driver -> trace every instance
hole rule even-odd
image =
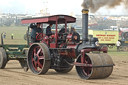
[[[38,24],[31,23],[30,26],[31,30],[32,28],[31,35],[31,41],[32,43],[37,42],[38,42],[40,41],[36,39],[36,35],[39,33],[42,33],[42,29],[40,27],[41,23],[36,23]]]
[[[46,29],[46,34],[48,37],[52,35],[52,33],[51,28],[53,24],[50,23],[48,27]]]
[[[72,41],[78,43],[80,42],[80,36],[77,32],[74,27],[71,27],[70,32],[71,35],[72,33]]]
[[[75,31],[76,34],[76,31],[74,27],[71,27],[70,32],[72,35]]]

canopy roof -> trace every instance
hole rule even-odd
[[[34,23],[50,23],[55,24],[57,20],[59,24],[65,23],[65,21],[68,23],[72,23],[76,22],[76,18],[68,15],[54,15],[52,16],[39,17],[31,18],[26,18],[21,20],[22,25],[23,24]]]

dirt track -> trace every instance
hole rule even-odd
[[[18,61],[9,61],[5,69],[0,69],[0,85],[128,85],[128,56],[126,56],[116,57],[112,56],[114,62],[116,66],[115,65],[114,70],[111,76],[105,79],[88,80],[86,80],[80,79],[75,70],[75,68],[70,72],[67,74],[59,74],[57,73],[53,70],[49,70],[46,75],[35,75],[30,72],[30,69],[28,72],[24,72],[22,68],[21,70],[20,63],[19,65]]]

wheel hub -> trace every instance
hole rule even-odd
[[[34,60],[37,61],[38,61],[38,59],[37,54],[35,57],[34,55]]]

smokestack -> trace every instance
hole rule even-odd
[[[88,14],[89,10],[87,9],[83,9],[82,12],[82,35],[83,43],[86,43],[88,40]]]

